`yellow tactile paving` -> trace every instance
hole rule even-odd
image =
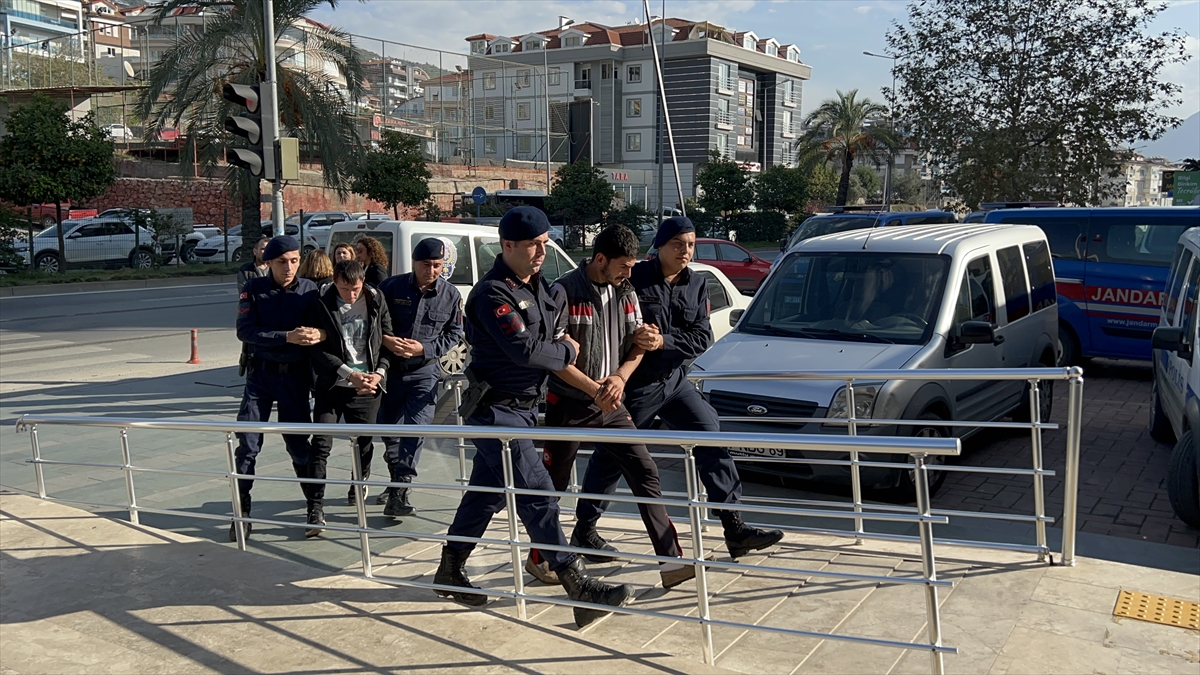
[[[1121,589],[1112,615],[1196,630],[1200,630],[1200,603],[1157,595]]]

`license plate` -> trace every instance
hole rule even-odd
[[[730,448],[731,454],[741,456],[756,456],[775,457],[786,458],[786,451],[782,449],[768,448]]]

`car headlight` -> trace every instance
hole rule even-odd
[[[854,391],[855,419],[868,419],[872,417],[876,400],[882,384],[862,384],[853,386]],[[827,412],[827,418],[848,419],[848,395],[846,387],[842,387],[834,395]]]

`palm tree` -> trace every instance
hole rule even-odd
[[[179,129],[181,140],[180,163],[186,166],[199,165],[210,176],[228,147],[245,146],[243,139],[227,134],[223,128],[224,119],[236,111],[221,95],[224,83],[258,85],[266,70],[263,3],[258,0],[208,2],[192,0],[167,0],[158,10],[154,22],[160,23],[179,7],[198,7],[215,15],[202,32],[183,34],[152,69],[137,104],[137,114],[146,120],[147,134],[154,134],[170,126]],[[347,32],[312,22],[304,16],[324,3],[336,8],[338,0],[274,0],[278,93],[281,134],[299,139],[302,153],[321,158],[325,185],[345,195],[361,157],[361,143],[355,129],[354,111],[365,90],[365,76],[360,56]],[[251,246],[260,234],[260,181],[237,169],[225,172],[229,192],[242,200],[243,240]],[[303,37],[280,42],[280,38],[304,21]],[[334,72],[346,83],[339,87]]]
[[[804,119],[807,130],[798,143],[802,153],[819,153],[825,160],[840,164],[841,172],[836,201],[836,205],[845,205],[854,162],[857,157],[877,159],[894,149],[897,145],[893,132],[889,128],[867,124],[870,120],[883,118],[887,113],[887,108],[866,98],[859,100],[856,89],[846,93],[837,90],[837,99],[827,99]]]

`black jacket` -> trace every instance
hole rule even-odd
[[[316,378],[315,390],[320,391],[332,388],[339,379],[338,370],[349,358],[341,330],[341,323],[338,317],[338,289],[331,285],[311,306],[305,318],[305,325],[321,329],[326,332],[326,340],[308,348]],[[364,284],[362,292],[366,298],[369,329],[366,352],[367,372],[386,371],[390,365],[390,352],[382,346],[382,335],[393,335],[390,314],[383,305],[382,294],[376,289]]]
[[[374,287],[378,288],[381,283],[388,278],[388,272],[385,267],[377,263],[373,263],[365,267],[366,283]]]

